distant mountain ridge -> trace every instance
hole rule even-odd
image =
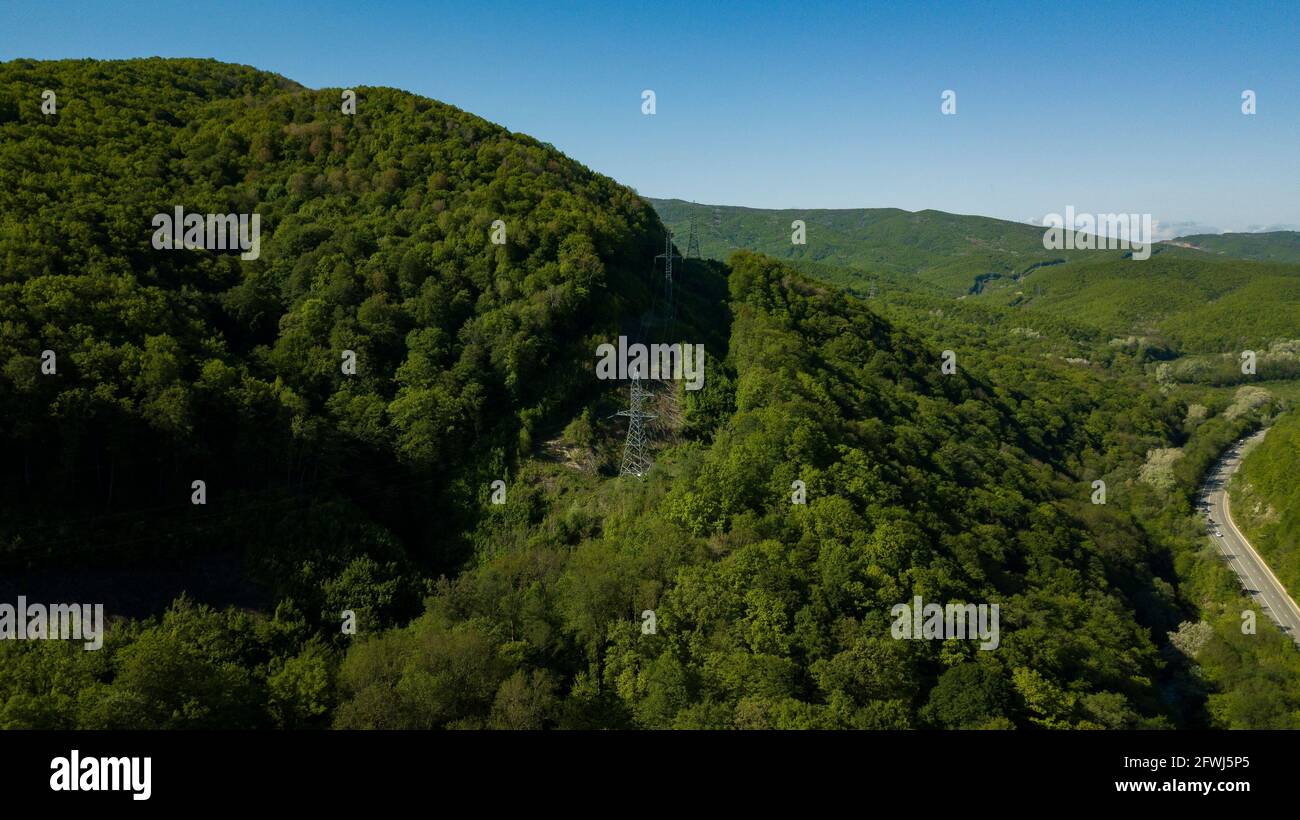
[[[646,198],[685,248],[692,214],[695,218],[702,255],[723,260],[738,248],[754,250],[789,261],[834,265],[877,273],[924,273],[927,281],[962,289],[969,288],[975,275],[992,271],[1006,276],[1039,263],[1074,256],[1074,251],[1049,251],[1043,247],[1041,227],[981,216],[960,215],[934,210],[911,212],[894,208],[769,210],[731,206],[700,205],[679,200]],[[791,222],[802,219],[806,226],[807,244],[793,244]]]
[[[1296,337],[1300,297],[1300,234],[1288,232],[1191,236],[1156,244],[1150,260],[1136,261],[1124,250],[1045,250],[1042,227],[981,216],[951,214],[933,210],[910,212],[897,209],[761,209],[693,204],[679,200],[647,199],[685,250],[693,214],[703,256],[722,259],[741,247],[790,261],[810,276],[868,295],[873,289],[918,292],[951,298],[976,297],[1012,307],[1046,311],[1118,335],[1162,336],[1184,352],[1222,352]],[[807,244],[792,243],[792,221],[804,220]]]
[[[692,213],[696,216],[701,252],[707,257],[723,259],[732,249],[756,249],[779,258],[863,268],[879,267],[914,271],[934,269],[936,256],[945,259],[978,259],[981,253],[1069,257],[1070,251],[1051,252],[1042,247],[1043,228],[1036,225],[980,215],[958,214],[932,209],[909,211],[897,208],[862,208],[840,209],[806,208],[769,209],[696,203],[678,199],[644,198],[684,243]],[[1155,243],[1159,246],[1174,247],[1247,260],[1300,263],[1300,231],[1276,231],[1255,233],[1194,234]],[[801,247],[790,242],[791,221],[803,220],[810,231],[818,228],[818,241]]]
[[[1218,255],[1260,261],[1294,263],[1300,263],[1300,231],[1273,231],[1272,232],[1246,233],[1200,234],[1179,237],[1166,244]]]

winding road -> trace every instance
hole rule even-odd
[[[1202,489],[1203,504],[1208,505],[1209,533],[1248,593],[1283,632],[1300,644],[1300,608],[1232,520],[1226,488],[1228,481],[1240,465],[1244,447],[1261,439],[1267,433],[1265,429],[1235,443],[1221,456],[1208,477]]]

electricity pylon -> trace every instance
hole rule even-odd
[[[701,259],[701,254],[698,239],[696,216],[693,210],[690,217],[688,240],[685,253],[685,258],[690,259]]]
[[[671,231],[666,231],[665,238],[665,253],[655,256],[656,260],[661,258],[665,260],[664,289],[664,312],[665,335],[671,338],[675,316],[675,308],[673,272],[673,259],[681,259],[682,257],[674,252]]]
[[[646,447],[646,433],[644,425],[645,421],[655,418],[654,414],[647,413],[642,409],[645,399],[651,394],[642,387],[639,369],[633,368],[630,396],[629,410],[618,411],[617,415],[629,416],[629,425],[620,472],[621,476],[631,475],[641,477],[649,469],[650,463]]]

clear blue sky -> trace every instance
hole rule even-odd
[[[195,56],[252,64],[314,87],[392,86],[437,98],[542,140],[647,195],[761,207],[874,207],[929,208],[1030,221],[1072,205],[1080,212],[1147,212],[1169,233],[1300,226],[1300,2],[1024,3],[820,2],[686,3],[675,0],[546,4],[540,2],[333,2],[70,2],[66,0],[8,0],[0,6],[0,58]],[[1258,94],[1258,115],[1242,115],[1240,95],[1247,87]],[[657,92],[657,115],[641,115],[641,90]],[[957,91],[957,116],[940,114],[940,94]]]

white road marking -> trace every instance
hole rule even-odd
[[[1232,537],[1215,538],[1216,545],[1251,595],[1277,625],[1290,628],[1292,639],[1300,645],[1300,608],[1232,519],[1230,511],[1230,501],[1226,489],[1228,481],[1239,467],[1241,459],[1239,454],[1244,440],[1229,450],[1218,464],[1208,483],[1217,483],[1217,489],[1205,488],[1213,512],[1221,517]],[[1262,437],[1266,430],[1254,435]]]

